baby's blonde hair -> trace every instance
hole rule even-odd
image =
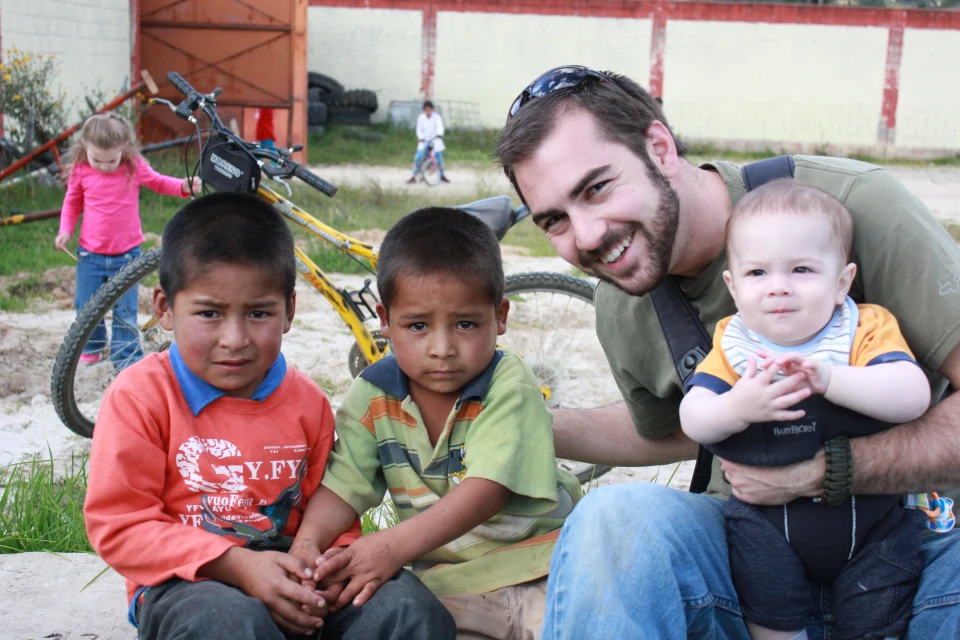
[[[135,172],[140,153],[133,128],[124,118],[113,112],[107,112],[102,114],[94,114],[85,121],[76,140],[70,150],[70,163],[65,178],[69,179],[69,172],[79,163],[88,161],[85,143],[90,144],[105,150],[121,148],[122,154],[121,165],[125,165],[129,169],[131,176]]]
[[[785,178],[772,181],[746,194],[734,208],[726,224],[725,235],[725,245],[729,254],[732,231],[737,224],[745,219],[765,214],[786,214],[803,216],[818,215],[826,219],[831,226],[838,250],[844,262],[849,261],[852,248],[853,225],[850,213],[842,203],[833,196],[820,189],[789,178]]]

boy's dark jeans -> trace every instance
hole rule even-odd
[[[137,608],[140,640],[150,640],[166,638],[208,640],[285,640],[308,638],[286,634],[276,626],[262,602],[246,595],[240,590],[216,581],[189,582],[179,579],[172,579],[149,590],[142,605]],[[402,570],[380,587],[371,600],[359,608],[350,606],[326,618],[321,632],[323,640],[343,639],[348,640],[386,639],[395,640],[442,640],[455,638],[456,630],[453,618],[432,593],[410,572]]]

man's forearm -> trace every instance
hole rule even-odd
[[[555,411],[553,429],[556,455],[561,458],[617,466],[645,466],[671,463],[696,458],[697,445],[678,429],[675,433],[656,440],[644,438],[637,433],[628,409],[623,402],[612,406],[595,409],[559,409]]]
[[[945,490],[960,486],[960,392],[954,394],[914,422],[892,428],[872,436],[851,440],[854,465],[853,492],[864,494],[895,494]]]

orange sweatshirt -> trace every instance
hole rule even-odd
[[[175,577],[197,582],[197,570],[235,545],[251,548],[286,550],[297,532],[307,501],[318,487],[334,440],[334,419],[328,399],[316,384],[303,374],[289,368],[276,389],[261,402],[224,396],[212,401],[193,416],[172,367],[169,352],[151,355],[121,373],[105,395],[98,417],[91,452],[88,490],[84,510],[87,531],[91,544],[104,561],[127,579],[128,601],[141,585],[154,586]],[[333,546],[344,546],[360,537],[359,519]]]

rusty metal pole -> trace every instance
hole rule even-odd
[[[40,220],[59,217],[61,213],[61,208],[54,209],[16,215],[0,218],[0,227],[20,224]]]

